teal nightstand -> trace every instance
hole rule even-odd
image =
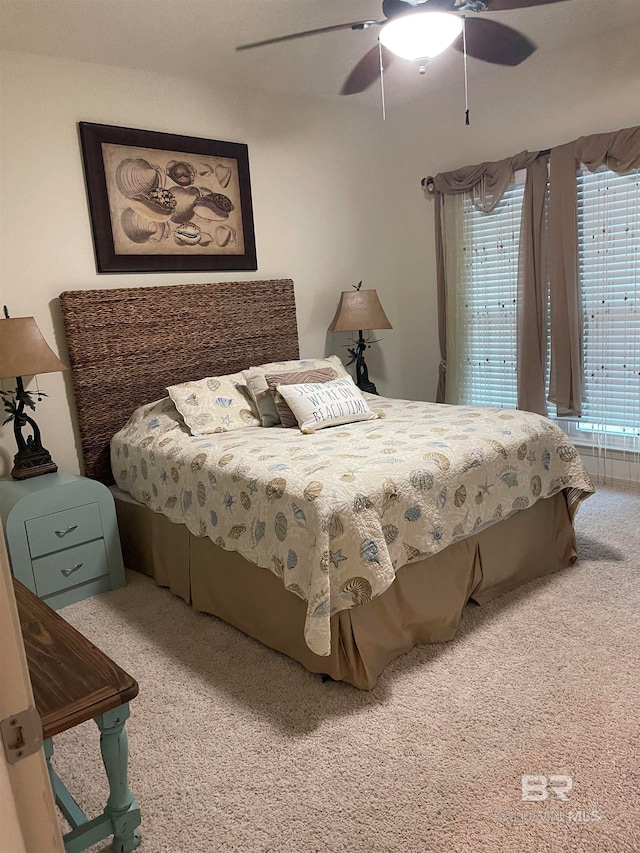
[[[125,578],[113,497],[107,487],[98,482],[74,475],[57,472],[19,481],[11,479],[0,480],[0,511],[13,573],[16,578],[52,607],[59,608],[99,593],[125,586]]]

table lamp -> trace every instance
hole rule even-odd
[[[42,445],[40,431],[35,421],[25,413],[25,406],[35,411],[35,403],[30,393],[25,390],[22,377],[67,370],[45,341],[33,317],[9,318],[5,305],[5,318],[0,320],[0,379],[16,378],[16,390],[11,392],[0,390],[7,416],[3,423],[13,420],[14,432],[18,449],[11,474],[14,479],[20,480],[57,471],[57,465],[53,462],[49,453]],[[31,433],[23,437],[23,430],[30,427]],[[36,391],[39,400],[44,392]]]
[[[377,394],[376,386],[369,380],[368,371],[364,357],[365,348],[378,341],[365,338],[362,330],[385,329],[393,328],[382,307],[375,289],[361,290],[361,282],[351,291],[342,292],[336,314],[329,328],[331,332],[358,331],[358,338],[353,348],[348,348],[351,358],[349,364],[356,363],[356,384],[362,390],[370,393]]]

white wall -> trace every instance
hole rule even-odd
[[[171,77],[6,51],[1,58],[1,182],[0,305],[7,304],[12,316],[34,315],[47,341],[65,358],[65,347],[57,297],[64,290],[243,279],[292,277],[295,283],[302,356],[344,351],[345,335],[326,335],[342,290],[363,279],[365,287],[378,288],[382,303],[396,328],[397,292],[393,285],[394,263],[384,244],[385,217],[378,201],[382,180],[375,176],[386,141],[377,118],[362,114],[345,100],[307,101],[224,91]],[[77,126],[79,120],[248,143],[259,267],[257,272],[132,275],[96,275]],[[38,404],[36,414],[45,445],[62,470],[79,471],[69,379],[58,373],[41,376],[38,383],[50,396]],[[372,376],[382,393],[398,394],[400,371],[395,356],[398,331],[388,331],[370,361]],[[0,475],[8,475],[15,450],[12,428],[0,430]]]

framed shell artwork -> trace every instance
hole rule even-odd
[[[80,122],[79,127],[97,267],[99,273],[225,270],[257,270],[257,264],[247,145],[243,144],[90,123]]]

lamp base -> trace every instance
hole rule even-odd
[[[18,480],[22,480],[49,473],[53,473],[58,470],[58,466],[53,461],[48,451],[41,447],[36,450],[30,450],[18,452],[14,458],[14,466],[11,472],[11,478]]]
[[[369,380],[365,381],[361,381],[356,383],[358,388],[362,391],[373,394],[377,395],[378,393],[375,384]]]

